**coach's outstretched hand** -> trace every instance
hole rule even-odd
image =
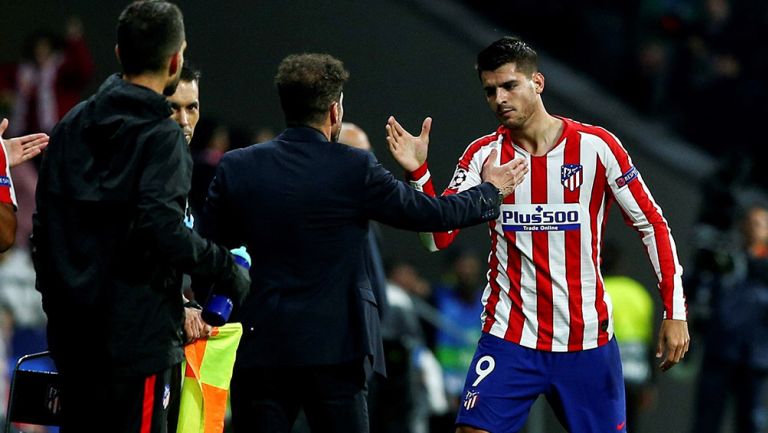
[[[498,188],[504,197],[512,193],[517,186],[521,183],[528,170],[527,161],[521,158],[516,158],[502,165],[496,165],[497,154],[497,150],[493,149],[484,163],[482,170],[481,177],[484,182],[489,182]]]
[[[431,127],[432,119],[428,116],[423,123],[421,133],[418,137],[415,137],[403,128],[396,120],[393,116],[390,116],[386,126],[388,147],[392,155],[401,166],[404,169],[409,172],[413,172],[423,165],[427,158],[429,139],[429,134]]]
[[[667,371],[678,363],[683,359],[689,348],[690,339],[689,335],[687,322],[682,320],[674,320],[669,319],[663,320],[660,328],[656,354],[656,358],[664,358],[659,366],[662,371]]]

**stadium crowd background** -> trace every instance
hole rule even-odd
[[[398,167],[386,151],[384,125],[389,114],[395,114],[407,128],[416,129],[426,114],[434,118],[429,165],[438,183],[447,184],[459,154],[470,140],[495,128],[478,87],[473,58],[479,47],[505,34],[521,34],[539,49],[548,86],[544,96],[552,112],[610,128],[621,137],[662,207],[679,244],[682,263],[689,271],[701,248],[717,249],[733,230],[737,205],[763,196],[767,184],[756,158],[764,141],[758,129],[768,110],[768,54],[760,41],[768,40],[768,3],[760,0],[639,0],[616,2],[601,0],[471,1],[387,0],[368,2],[327,0],[202,2],[190,0],[178,2],[185,14],[189,62],[202,69],[201,94],[202,118],[192,145],[197,167],[192,200],[201,200],[207,176],[223,151],[264,140],[283,128],[276,91],[271,81],[277,64],[287,54],[297,52],[328,52],[344,61],[352,76],[345,93],[346,118],[367,131],[379,159],[390,169]],[[85,96],[118,66],[113,54],[114,20],[126,2],[112,2],[34,0],[1,4],[0,20],[0,117],[13,117],[15,68],[29,55],[27,40],[39,30],[57,36],[55,46],[72,36],[71,18],[77,17],[94,68],[81,64],[75,90]],[[20,221],[19,248],[0,257],[0,352],[10,359],[37,349],[33,342],[42,342],[43,317],[33,285],[34,275],[26,258],[24,221]],[[429,316],[430,288],[451,284],[442,280],[452,272],[449,263],[463,245],[484,259],[488,244],[484,226],[463,232],[453,254],[428,255],[413,234],[382,228],[382,255],[391,260],[392,279],[417,299],[415,310]],[[668,374],[656,378],[655,402],[642,415],[635,432],[686,432],[692,419],[699,340],[694,332],[690,360]],[[654,291],[655,280],[637,236],[613,217],[607,232],[627,258],[623,271]],[[31,200],[34,171],[30,166],[13,173],[20,200]],[[560,430],[546,409],[531,419],[529,432]]]

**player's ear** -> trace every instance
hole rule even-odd
[[[540,94],[543,92],[545,85],[545,78],[542,73],[537,71],[532,76],[532,82],[533,82],[536,93]]]

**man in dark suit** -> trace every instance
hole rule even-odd
[[[432,199],[395,179],[370,153],[337,143],[343,117],[342,88],[349,75],[340,61],[326,54],[290,55],[281,62],[275,80],[288,128],[272,141],[227,153],[219,164],[200,223],[203,234],[232,247],[245,244],[252,255],[252,293],[232,317],[242,322],[245,331],[239,349],[232,384],[233,427],[237,433],[256,432],[274,433],[289,432],[299,409],[303,408],[313,432],[367,432],[369,427],[365,399],[366,364],[379,373],[385,370],[381,359],[372,355],[381,354],[378,329],[367,325],[378,322],[377,306],[365,262],[369,219],[399,228],[417,231],[443,231],[491,220],[498,215],[501,197],[512,192],[527,170],[520,162],[497,167],[487,162],[483,172],[484,183],[464,194]],[[197,293],[198,299],[205,299],[206,293]]]

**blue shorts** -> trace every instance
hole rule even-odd
[[[574,352],[548,352],[530,349],[488,334],[483,334],[469,369],[457,418],[456,425],[465,425],[495,433],[512,433],[520,431],[526,422],[530,408],[540,394],[545,396],[563,426],[571,433],[614,432],[626,432],[626,415],[623,377],[618,347],[615,339],[598,348]]]

